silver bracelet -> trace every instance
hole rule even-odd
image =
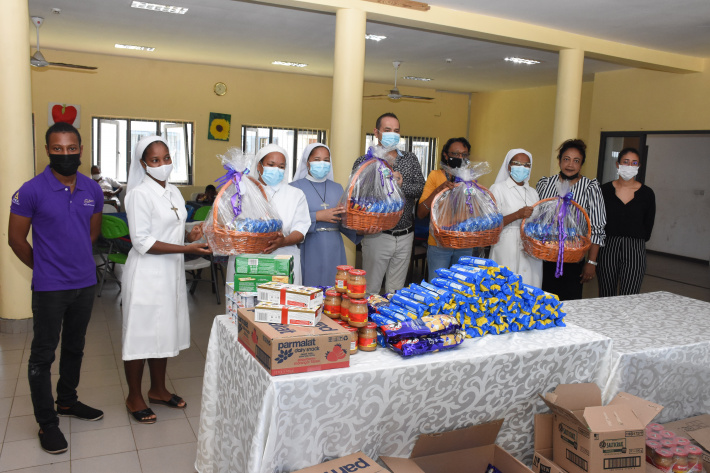
[[[593,266],[597,266],[598,262],[597,264],[597,261],[590,260],[586,261],[590,264],[595,265]]]

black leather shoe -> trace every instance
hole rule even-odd
[[[66,408],[58,405],[57,410],[57,414],[60,416],[67,416],[89,421],[95,421],[103,418],[104,414],[102,411],[93,408],[78,401],[73,406]]]
[[[68,444],[63,434],[56,423],[41,429],[38,434],[41,446],[43,450],[51,454],[58,454],[66,452],[68,449]]]

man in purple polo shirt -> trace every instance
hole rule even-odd
[[[59,427],[58,415],[75,417],[86,420],[97,420],[103,418],[103,412],[79,402],[76,390],[79,382],[86,330],[91,316],[96,282],[96,268],[92,253],[92,244],[100,235],[103,194],[99,185],[91,179],[77,172],[83,149],[79,132],[71,124],[55,123],[46,132],[46,150],[51,162],[41,174],[26,182],[12,197],[8,236],[9,245],[21,261],[33,270],[32,286],[33,336],[28,367],[29,382],[35,418],[40,427],[39,434],[40,444],[45,451],[55,454],[65,452],[69,446]],[[61,334],[62,338],[57,398],[55,411],[50,371]],[[34,247],[26,240],[31,227]]]

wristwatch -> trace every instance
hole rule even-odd
[[[586,261],[590,264],[593,264],[591,265],[597,266],[597,261],[590,260]]]

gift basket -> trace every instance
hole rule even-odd
[[[216,181],[221,187],[203,225],[204,234],[213,253],[217,255],[233,255],[245,253],[260,253],[268,246],[268,242],[282,235],[282,223],[276,211],[272,208],[260,183],[248,175],[254,162],[254,156],[245,154],[240,149],[232,148],[219,157],[227,173]]]
[[[351,173],[347,188],[338,204],[344,206],[346,210],[342,218],[342,224],[348,228],[369,233],[375,233],[394,228],[402,216],[404,205],[404,194],[394,179],[392,167],[394,160],[386,154],[392,149],[388,149],[369,147],[367,157],[356,170]]]
[[[465,162],[461,168],[450,168],[442,165],[443,170],[454,177],[456,185],[453,189],[446,189],[438,193],[435,197],[431,208],[430,231],[437,242],[438,246],[457,249],[488,246],[497,243],[503,226],[503,217],[498,209],[494,198],[490,191],[476,182],[477,178],[490,172],[490,168],[487,162],[481,162],[475,163]]]
[[[533,206],[534,210],[530,217],[522,220],[520,231],[524,249],[529,255],[545,261],[557,262],[556,277],[562,276],[563,270],[562,263],[575,263],[581,261],[591,244],[591,226],[588,214],[579,204],[574,201],[568,182],[560,180],[557,184],[558,197],[541,200]]]

